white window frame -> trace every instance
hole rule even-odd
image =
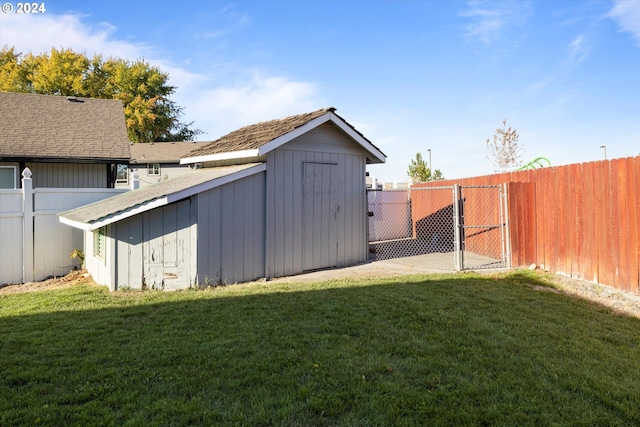
[[[17,167],[15,166],[0,166],[0,169],[11,169],[12,171],[13,183],[13,187],[0,187],[0,189],[16,189],[17,187]]]
[[[121,184],[128,184],[129,180],[129,170],[128,165],[124,164],[118,164],[116,167],[116,183]],[[119,178],[120,168],[124,166],[124,170],[125,174],[124,178]]]
[[[150,176],[159,176],[161,175],[160,164],[158,163],[152,163],[154,164],[149,163],[148,165],[147,163],[147,175]]]

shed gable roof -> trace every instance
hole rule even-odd
[[[386,159],[385,155],[361,133],[335,113],[335,108],[331,107],[307,113],[259,123],[243,127],[185,155],[180,163],[191,163],[232,159],[252,158],[262,156],[310,130],[328,121],[332,122],[367,151],[367,158],[369,163],[384,163]]]
[[[99,161],[128,161],[130,157],[129,143],[126,127],[122,101],[109,99],[94,99],[20,93],[0,92],[0,159],[33,159]]]

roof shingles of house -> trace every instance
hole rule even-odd
[[[160,163],[164,164],[169,163],[179,163],[182,156],[194,150],[209,144],[210,140],[205,142],[166,142],[144,143],[131,144],[131,164]]]
[[[331,107],[318,110],[308,113],[291,116],[284,118],[262,122],[243,127],[224,136],[198,149],[192,151],[183,157],[194,157],[222,153],[246,150],[257,149],[271,141],[282,136],[311,121],[325,114],[334,112],[336,108]]]
[[[61,159],[129,161],[130,151],[122,101],[117,100],[80,98],[61,96],[0,92],[0,158]]]

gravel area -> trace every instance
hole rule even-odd
[[[551,276],[551,279],[559,291],[565,294],[580,298],[586,299],[610,308],[616,312],[640,318],[640,295],[634,294],[616,289],[612,287],[556,274]]]

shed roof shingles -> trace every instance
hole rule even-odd
[[[130,156],[129,145],[122,102],[117,100],[78,98],[81,102],[73,102],[62,96],[0,92],[0,157],[8,158],[12,157],[128,160]]]
[[[246,126],[230,133],[198,149],[192,151],[183,157],[195,157],[221,153],[255,149],[259,148],[269,142],[286,134],[327,113],[336,111],[331,107],[314,111],[314,112],[291,116],[281,119],[266,121]]]
[[[128,192],[65,212],[58,215],[72,221],[88,224],[118,213],[169,195],[175,194],[200,184],[230,175],[254,167],[258,164],[247,164],[242,165],[195,170],[189,173],[136,190]]]

